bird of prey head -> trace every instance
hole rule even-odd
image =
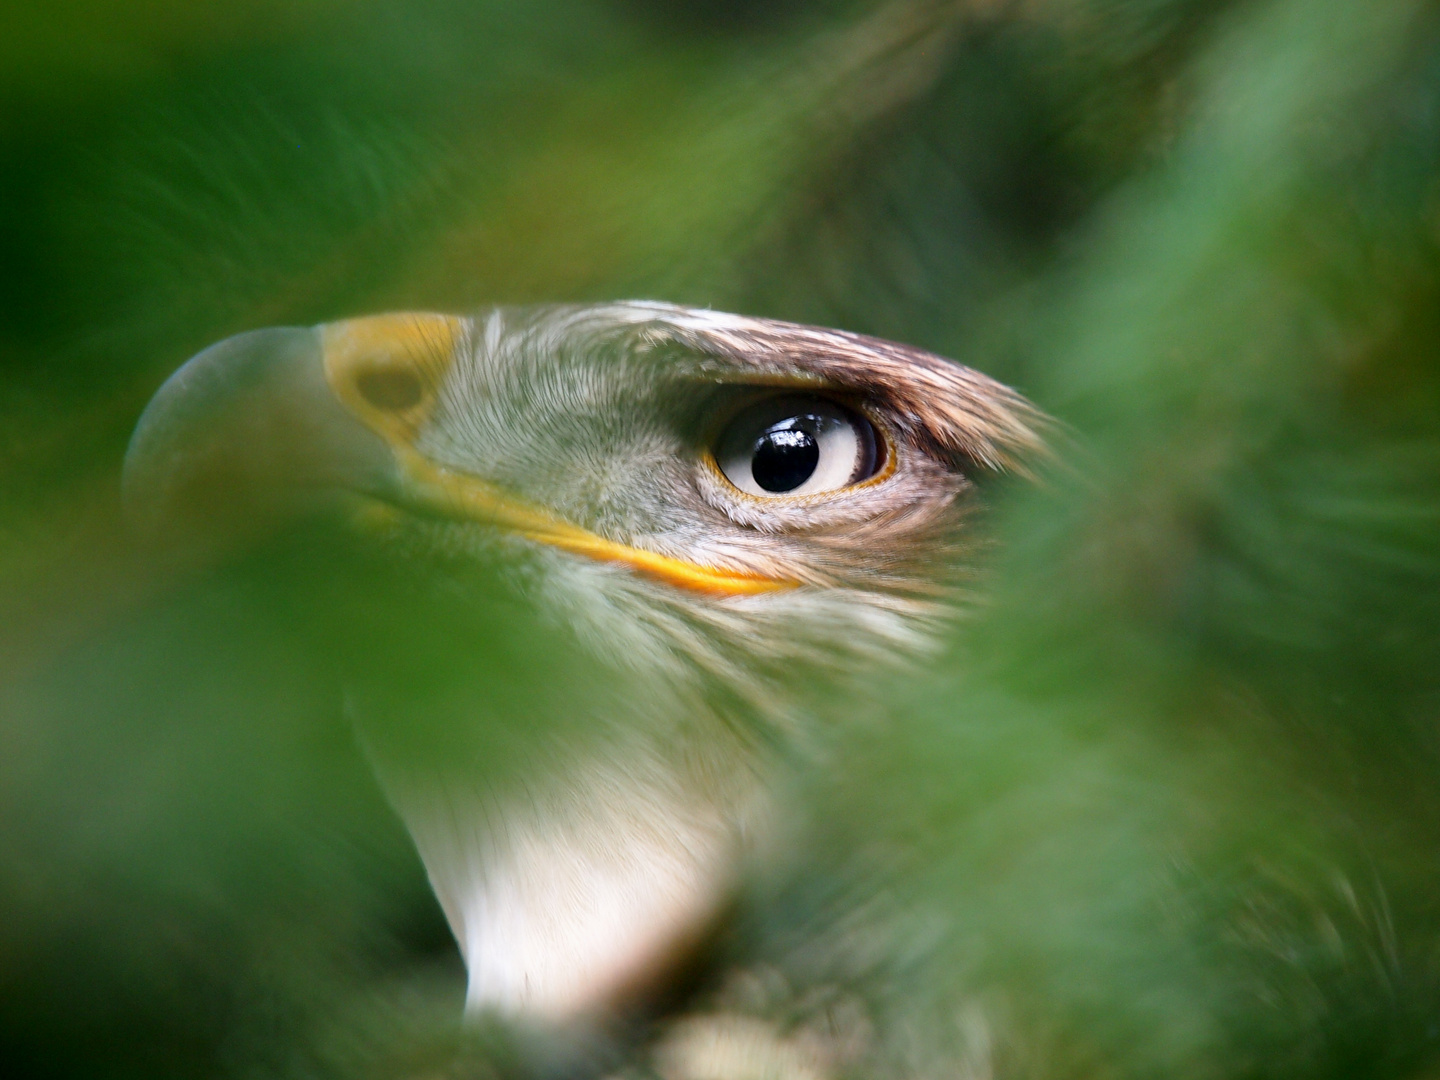
[[[398,558],[495,573],[554,629],[554,651],[588,655],[620,690],[596,691],[584,738],[558,738],[533,754],[530,769],[486,775],[486,745],[457,741],[428,756],[367,735],[382,780],[410,830],[469,967],[468,1007],[540,1024],[583,1022],[645,996],[701,941],[725,909],[740,862],[766,833],[771,763],[804,736],[804,686],[834,686],[924,650],[961,580],[977,478],[1014,467],[1039,448],[1039,416],[1020,396],[985,376],[917,349],[843,332],[653,303],[499,309],[472,317],[402,313],[238,335],[201,352],[169,379],[142,416],[126,462],[126,502],[142,525],[159,532],[239,533],[319,508],[338,515]],[[383,707],[359,692],[350,701],[362,731],[422,722],[423,706],[393,694]],[[504,709],[505,692],[484,686],[451,702],[443,722],[464,730],[468,710]],[[538,716],[505,717],[515,729],[534,729]]]

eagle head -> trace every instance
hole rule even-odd
[[[516,645],[505,632],[472,650],[517,648],[536,663],[467,680],[468,636],[451,635],[445,693],[385,689],[362,662],[351,674],[345,698],[385,788],[409,828],[468,965],[468,1009],[544,1026],[594,1021],[654,997],[724,917],[742,868],[771,831],[776,771],[799,754],[818,724],[813,688],[837,689],[925,652],[964,588],[978,480],[1022,465],[1041,448],[1042,417],[1020,396],[984,375],[918,349],[845,332],[649,302],[497,309],[470,317],[409,313],[243,333],[204,350],[172,375],[142,414],[123,474],[128,511],[153,536],[244,537],[305,515],[329,514],[392,559],[432,568],[454,583],[483,578],[542,628]],[[512,678],[545,684],[525,697],[501,685]]]

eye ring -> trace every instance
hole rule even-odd
[[[806,504],[881,483],[896,471],[896,453],[885,429],[862,404],[839,401],[832,397],[796,390],[753,398],[732,412],[711,437],[702,458],[706,467],[733,495],[758,504]]]

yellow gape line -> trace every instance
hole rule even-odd
[[[333,391],[352,412],[390,445],[407,480],[408,496],[437,514],[493,524],[535,541],[596,560],[624,564],[645,575],[677,587],[717,596],[758,594],[795,587],[797,582],[708,567],[611,541],[552,516],[536,507],[498,490],[477,478],[439,468],[412,448],[412,440],[432,410],[445,374],[470,329],[468,320],[429,312],[373,316],[328,324],[322,328],[325,375]]]
[[[671,585],[710,595],[753,595],[797,587],[798,582],[736,572],[698,564],[611,541],[552,516],[473,477],[443,470],[409,448],[395,447],[397,456],[417,498],[429,509],[450,516],[493,524],[532,540],[599,561],[622,563],[645,575]]]

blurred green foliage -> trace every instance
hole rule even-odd
[[[166,373],[203,345],[242,329],[403,307],[462,311],[494,303],[645,296],[844,327],[928,346],[1015,383],[1066,425],[1056,465],[1039,487],[1001,500],[990,598],[925,677],[878,690],[796,798],[805,859],[758,885],[733,949],[769,959],[796,986],[838,980],[872,987],[893,1075],[933,1075],[981,1038],[957,1020],[973,1002],[1002,1019],[988,1046],[1003,1076],[1428,1076],[1440,1055],[1440,745],[1440,185],[1440,18],[1415,0],[910,0],[814,4],[593,0],[74,3],[0,14],[0,1014],[0,1056],[24,1075],[387,1075],[431,1070],[423,1037],[459,1007],[457,962],[408,842],[377,792],[331,687],[323,621],[295,585],[315,569],[304,543],[194,580],[125,539],[117,470],[135,416]]]

